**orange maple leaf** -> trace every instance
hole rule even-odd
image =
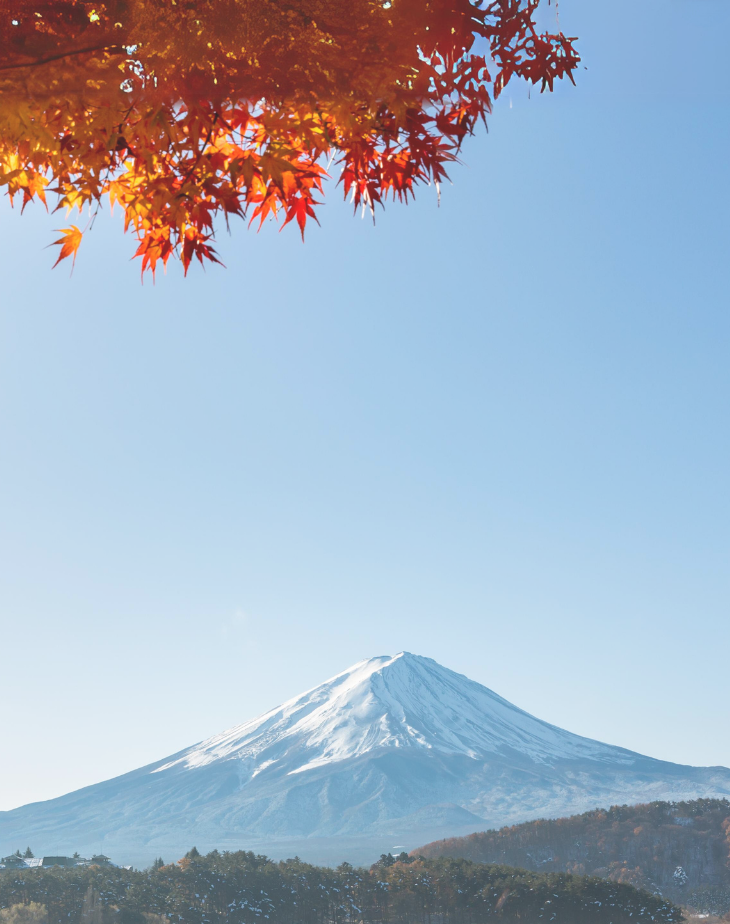
[[[84,233],[77,227],[73,224],[70,228],[64,229],[57,229],[63,236],[54,242],[52,246],[61,246],[61,250],[54,267],[63,260],[70,256],[73,256],[73,264],[75,265],[76,255]]]

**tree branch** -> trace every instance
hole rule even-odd
[[[29,62],[0,65],[0,72],[4,71],[34,67],[39,66],[68,57],[89,53],[101,51],[125,52],[124,46],[117,44],[109,45],[98,45],[55,54]]]

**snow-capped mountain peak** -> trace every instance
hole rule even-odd
[[[106,850],[148,864],[153,856],[180,856],[194,843],[201,849],[243,849],[337,863],[344,860],[369,863],[395,843],[414,847],[433,840],[538,817],[556,817],[614,804],[730,796],[729,769],[682,767],[573,735],[524,712],[483,686],[428,659],[404,652],[365,660],[273,710],[156,763],[53,800],[0,813],[0,855],[22,840],[66,851]]]
[[[431,659],[403,652],[393,656],[381,656],[361,661],[335,677],[255,719],[210,738],[180,754],[154,771],[161,772],[175,767],[198,768],[220,760],[239,760],[241,778],[252,778],[263,772],[303,773],[314,768],[355,757],[384,748],[420,748],[478,759],[511,749],[541,763],[578,758],[599,759],[616,756],[617,749],[563,731],[524,712],[485,687],[438,664]],[[632,754],[622,751],[624,761],[631,762]]]

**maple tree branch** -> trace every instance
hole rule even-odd
[[[0,65],[0,71],[5,71],[39,66],[69,57],[82,54],[101,51],[114,51],[120,53],[125,50],[124,47],[118,44],[110,45],[99,45],[60,53],[42,58],[29,62]]]
[[[191,177],[199,163],[211,139],[215,125],[218,120],[219,116],[218,112],[216,110],[214,119],[208,131],[207,136],[202,145],[192,165],[183,178],[183,184],[187,182]]]
[[[570,38],[537,30],[538,8],[556,0],[439,0],[434,5],[408,0],[392,14],[380,14],[373,0],[324,5],[303,0],[97,0],[0,0],[0,191],[27,201],[56,193],[58,209],[89,206],[86,230],[94,227],[105,197],[123,209],[125,226],[137,239],[143,273],[179,256],[186,272],[192,260],[214,261],[214,220],[240,214],[253,224],[283,212],[285,226],[295,221],[301,231],[312,221],[327,170],[320,157],[343,168],[339,182],[357,206],[371,209],[391,199],[409,202],[419,184],[447,180],[446,167],[457,160],[463,142],[512,78],[551,90],[556,79],[572,78],[581,60]],[[83,232],[72,225],[57,242],[62,260],[74,255]]]

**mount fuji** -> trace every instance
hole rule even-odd
[[[0,813],[0,851],[8,852],[23,841],[47,852],[102,850],[120,860],[143,864],[162,852],[170,860],[195,844],[200,849],[250,849],[276,856],[298,855],[317,862],[367,862],[395,846],[408,849],[436,839],[535,818],[567,815],[610,804],[730,796],[730,769],[680,766],[572,734],[525,713],[485,687],[428,659],[405,652],[362,661],[317,687],[260,716],[146,767],[52,800]]]

